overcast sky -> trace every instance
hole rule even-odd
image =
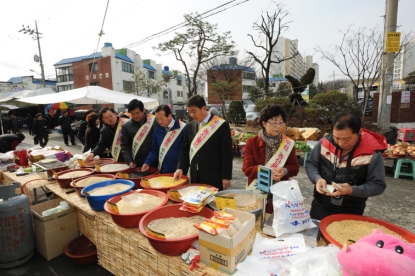
[[[17,32],[22,28],[22,24],[35,28],[34,20],[38,21],[39,32],[44,33],[40,41],[45,69],[45,75],[52,78],[55,74],[53,64],[65,58],[92,54],[97,47],[98,35],[104,16],[107,0],[96,0],[92,1],[82,0],[18,0],[13,1],[1,1],[2,16],[0,18],[0,81],[6,81],[11,77],[29,75],[40,76],[36,73],[30,72],[30,68],[40,73],[39,64],[33,61],[33,55],[39,52],[37,44],[29,35]],[[356,28],[365,26],[369,28],[376,26],[383,28],[383,16],[385,12],[385,0],[287,0],[283,2],[289,12],[290,29],[282,35],[287,38],[299,40],[299,50],[302,55],[314,55],[314,61],[320,65],[320,80],[331,80],[334,69],[337,76],[341,73],[328,62],[321,60],[320,56],[314,53],[314,46],[328,47],[341,41],[340,29],[344,29],[353,24]],[[122,48],[132,43],[182,22],[184,13],[197,12],[202,13],[231,0],[221,0],[110,0],[104,28],[104,32],[97,51],[101,51],[104,42],[111,42],[116,49]],[[243,57],[245,49],[255,50],[247,34],[252,32],[252,24],[264,11],[273,9],[270,0],[250,0],[242,4],[210,17],[205,20],[218,25],[218,32],[230,31],[241,53],[239,58]],[[171,55],[158,57],[151,47],[173,38],[174,32],[150,41],[138,47],[132,48],[144,59],[152,59],[173,69],[182,70],[181,64]],[[398,14],[399,31],[405,32],[412,31],[415,36],[415,0],[400,0]],[[232,5],[243,0],[237,0],[228,6]]]

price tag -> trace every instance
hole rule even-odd
[[[119,178],[128,179],[129,177],[128,173],[123,173],[119,172],[118,175]]]
[[[77,160],[79,165],[81,166],[79,167],[86,167],[85,161],[81,159],[79,159]]]
[[[176,200],[181,200],[181,194],[176,190],[168,190],[167,193],[170,198]]]
[[[148,227],[146,227],[146,232],[150,235],[156,237],[160,239],[166,239],[165,235],[163,234],[152,230]]]
[[[151,184],[150,184],[149,180],[148,180],[145,178],[141,178],[141,180],[144,184],[146,186],[150,188],[151,188]]]
[[[97,164],[95,164],[95,168],[97,172],[101,172],[101,167]]]
[[[114,212],[119,213],[119,210],[117,205],[116,204],[109,201],[107,201],[107,205],[110,210]]]
[[[235,201],[233,197],[217,196],[215,198],[216,207],[221,210],[226,208],[228,207],[232,209],[236,209],[236,206]]]
[[[54,174],[55,179],[58,179],[58,177],[57,173],[53,170],[52,169],[53,176]]]

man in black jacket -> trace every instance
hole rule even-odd
[[[177,170],[174,175],[176,179],[180,179],[185,169],[190,167],[190,171],[191,183],[202,183],[211,185],[221,190],[227,189],[231,184],[233,160],[232,149],[232,143],[229,124],[222,119],[209,113],[206,108],[206,103],[203,97],[195,95],[188,99],[186,104],[189,115],[195,120],[187,125],[185,135],[180,154]],[[192,159],[190,157],[191,152],[195,152]],[[198,148],[195,148],[195,144],[202,145]],[[215,124],[220,127],[215,128]],[[210,133],[205,135],[203,133]]]
[[[69,116],[68,115],[68,110],[64,110],[63,113],[63,115],[59,117],[58,124],[61,126],[64,139],[64,144],[65,142],[66,146],[69,146],[68,141],[68,133],[70,137],[72,145],[76,145],[73,132],[71,125],[71,120]]]
[[[82,145],[86,146],[85,145],[85,135],[88,124],[88,115],[92,114],[96,114],[96,111],[93,109],[91,109],[87,111],[85,115],[85,121],[80,124],[80,127],[77,136],[80,141],[81,141]]]
[[[115,136],[118,129],[117,127],[119,122],[119,120],[113,108],[106,107],[100,110],[100,114],[104,125],[100,132],[100,138],[97,145],[87,157],[85,162],[89,162],[94,156],[98,155],[103,156],[105,152],[108,157],[112,157],[118,162],[124,162],[123,156],[120,151],[118,155],[113,157],[111,153]]]
[[[0,135],[0,153],[5,153],[9,151],[15,150],[18,144],[20,144],[25,138],[26,137],[22,134],[3,134],[5,135]]]
[[[9,129],[12,133],[17,134],[17,133],[21,133],[21,129],[23,124],[20,118],[17,118],[16,115],[12,114],[11,115],[11,119],[9,121]]]
[[[128,111],[131,115],[131,119],[124,123],[122,127],[121,142],[122,153],[126,162],[130,168],[141,167],[144,163],[151,150],[152,142],[152,136],[155,128],[158,124],[154,115],[148,115],[145,110],[142,102],[134,98],[128,105]],[[138,144],[138,149],[136,149],[134,155],[134,148],[133,143],[135,142],[135,138],[139,138],[141,133],[142,138]],[[148,164],[152,167],[157,167],[157,160],[152,164]],[[143,127],[146,123],[147,128]]]

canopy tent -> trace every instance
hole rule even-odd
[[[0,103],[2,103],[10,105],[15,105],[20,107],[24,107],[33,105],[34,104],[22,103],[24,102],[19,102],[18,99],[20,99],[37,96],[42,95],[56,94],[56,92],[49,88],[38,88],[40,89],[18,91],[8,95],[7,97],[0,99]]]
[[[143,102],[145,108],[150,109],[155,109],[158,105],[158,100],[150,98],[141,97],[134,95],[116,91],[110,90],[102,87],[96,86],[88,86],[80,88],[66,91],[53,94],[54,95],[44,95],[21,99],[17,101],[34,104],[47,104],[61,102],[68,102],[78,104],[103,104],[108,103],[123,104],[127,104],[133,99],[137,99]]]

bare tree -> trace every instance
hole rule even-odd
[[[186,26],[187,28],[185,33],[176,33],[176,36],[171,40],[160,44],[156,47],[152,48],[164,53],[173,53],[176,59],[183,64],[186,74],[189,79],[188,92],[189,97],[197,93],[197,78],[201,65],[219,56],[232,56],[235,52],[235,42],[229,40],[231,39],[230,32],[226,32],[221,35],[216,33],[217,25],[203,21],[200,15],[196,13],[186,14],[184,16],[187,23]],[[190,62],[185,59],[190,58]]]
[[[349,78],[353,85],[353,97],[357,102],[359,86],[361,86],[363,94],[362,109],[362,120],[363,122],[368,99],[370,96],[370,92],[375,83],[379,79],[381,71],[382,55],[384,46],[383,41],[383,32],[378,27],[370,28],[360,28],[354,31],[350,25],[346,30],[339,30],[342,34],[342,40],[340,45],[331,45],[330,49],[326,50],[319,46],[315,48],[315,51],[321,54],[323,58],[329,61],[339,69],[345,76]],[[406,44],[407,37],[402,42]]]
[[[283,8],[282,4],[275,3],[276,7],[276,10],[271,12],[264,12],[257,22],[253,23],[253,30],[259,34],[257,39],[252,35],[248,33],[254,45],[261,53],[256,53],[246,50],[246,53],[257,63],[261,70],[261,74],[264,81],[264,92],[266,98],[269,94],[269,78],[272,64],[279,64],[283,62],[294,58],[299,55],[298,51],[291,56],[282,55],[275,52],[275,48],[282,33],[288,30],[290,21],[285,21],[289,13]]]

